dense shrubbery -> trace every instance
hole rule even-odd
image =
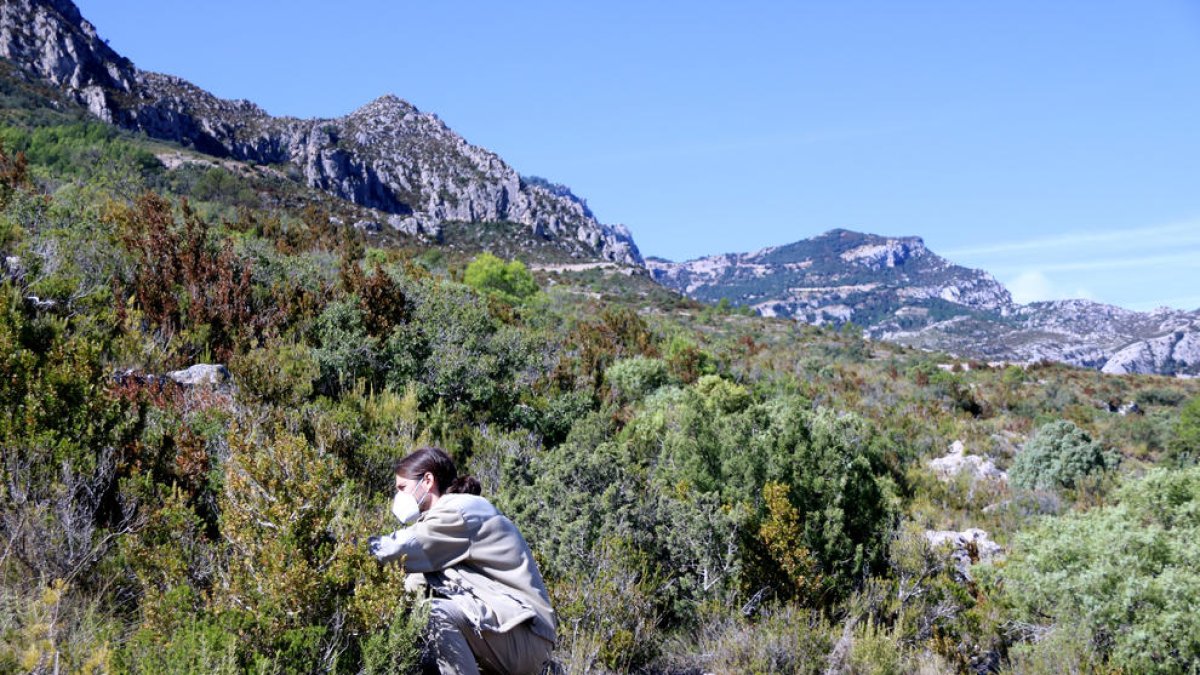
[[[650,303],[649,281],[585,272],[540,289],[525,265],[482,254],[469,263],[449,247],[415,257],[341,225],[320,207],[257,211],[245,179],[211,167],[166,171],[131,139],[98,124],[0,131],[0,445],[0,671],[38,671],[399,672],[412,669],[421,649],[422,608],[401,590],[401,572],[367,558],[362,539],[388,527],[389,462],[420,443],[448,448],[518,523],[538,558],[562,620],[556,657],[568,671],[666,669],[730,672],[939,672],[995,669],[1172,668],[1194,657],[1190,564],[1196,472],[1157,472],[1117,493],[1118,505],[1083,511],[1106,498],[1117,456],[1079,430],[1082,426],[1140,467],[1163,454],[1186,466],[1196,454],[1196,386],[1044,366],[945,370],[932,357],[864,340],[858,332],[803,327],[678,300]],[[984,576],[929,547],[923,529],[985,526],[1017,552],[1010,564]],[[924,464],[954,439],[996,459],[1028,493],[965,479],[939,481]],[[227,363],[233,383],[181,387],[161,375],[198,361]],[[1148,414],[1122,418],[1086,404],[1088,400],[1138,400]],[[144,192],[147,186],[183,192],[192,202]],[[112,176],[78,163],[107,162]],[[571,285],[597,286],[601,301]]]
[[[1193,609],[1200,598],[1200,468],[1181,471],[1156,470],[1118,491],[1116,505],[1051,520],[1017,538],[1014,557],[1001,571],[1009,599],[1027,621],[1043,625],[1050,634],[1062,632],[1074,636],[1082,658],[1108,663],[1127,672],[1189,672],[1200,658],[1200,618]],[[1061,643],[1047,639],[1025,650],[1036,654],[1062,648]]]
[[[1195,464],[1200,458],[1200,396],[1189,401],[1182,410],[1174,426],[1172,435],[1168,445],[1169,455],[1175,462],[1186,465]]]

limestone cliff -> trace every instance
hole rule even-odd
[[[70,0],[4,0],[0,5],[0,53],[30,74],[62,89],[100,119],[160,139],[173,141],[214,156],[264,164],[291,164],[306,184],[352,202],[390,214],[389,225],[408,234],[437,238],[443,222],[514,222],[528,227],[532,236],[558,240],[573,248],[577,256],[640,265],[643,261],[627,229],[600,223],[579,198],[538,181],[526,181],[497,155],[465,141],[436,117],[394,96],[384,96],[341,118],[305,120],[271,116],[248,100],[223,100],[178,77],[142,71],[108,47]]]

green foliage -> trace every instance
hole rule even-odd
[[[424,636],[428,617],[427,608],[421,607],[414,609],[401,606],[395,612],[390,622],[383,628],[367,638],[362,644],[362,673],[369,675],[387,675],[397,673],[408,673],[416,671],[419,664],[420,652],[416,647]]]
[[[176,193],[190,196],[198,201],[217,202],[232,206],[251,206],[259,204],[259,197],[249,182],[226,168],[214,166],[204,167],[200,165],[188,165],[171,172],[171,188]]]
[[[225,627],[210,617],[184,616],[184,623],[171,633],[172,638],[164,643],[157,632],[149,627],[141,629],[132,636],[118,657],[121,670],[134,674],[160,674],[183,675],[187,673],[202,672],[229,675],[244,672],[240,662],[239,637],[236,632]]]
[[[313,350],[304,345],[281,345],[275,349],[263,347],[253,349],[232,359],[230,365],[231,372],[245,392],[264,402],[293,406],[298,405],[309,399],[314,392],[314,383],[320,378],[322,362],[316,357]],[[322,352],[329,377],[333,378],[333,373],[342,374],[339,368],[349,359],[344,355],[334,355],[335,349],[330,349]],[[326,333],[322,335],[322,342],[335,339],[329,334],[336,329],[328,328]]]
[[[834,629],[822,612],[790,604],[770,606],[752,619],[721,606],[707,606],[702,609],[694,640],[676,640],[667,644],[670,651],[665,661],[683,672],[817,674],[825,672],[833,642]]]
[[[1017,456],[1009,474],[1013,485],[1029,489],[1056,489],[1073,487],[1084,477],[1110,470],[1117,465],[1119,458],[1116,454],[1103,448],[1074,423],[1065,419],[1042,426]]]
[[[666,364],[662,360],[638,356],[617,361],[605,371],[605,380],[609,383],[614,399],[627,402],[641,399],[665,383],[667,378]]]
[[[1035,622],[1053,621],[1065,627],[1077,626],[1112,665],[1133,672],[1158,673],[1187,672],[1200,656],[1200,622],[1193,608],[1200,599],[1200,548],[1196,543],[1200,534],[1200,468],[1178,471],[1156,470],[1122,488],[1117,495],[1118,504],[1045,521],[1042,525],[1017,537],[1011,559],[1001,571],[1010,600],[1023,616]]]
[[[72,123],[38,127],[30,129],[18,127],[0,127],[0,141],[6,147],[23,153],[31,165],[53,176],[86,179],[94,179],[117,168],[145,178],[163,173],[163,166],[153,154],[122,137],[114,127],[97,121],[82,121]]]
[[[1186,400],[1187,394],[1179,389],[1167,387],[1152,387],[1154,388],[1145,389],[1138,391],[1135,400],[1138,405],[1144,407],[1155,405],[1172,407],[1177,406]]]
[[[517,304],[533,296],[539,289],[532,275],[521,261],[513,260],[507,263],[492,254],[484,252],[477,257],[467,266],[464,275],[464,283],[481,292],[492,294],[511,304]]]
[[[666,346],[664,356],[672,376],[686,384],[691,384],[702,376],[713,375],[716,371],[715,361],[711,354],[703,350],[693,341],[679,334],[671,337]]]
[[[1121,493],[1119,506],[1098,507],[1087,486],[1116,484],[1113,448],[1141,472],[1163,455],[1186,467],[1196,456],[1197,382],[1101,374],[1058,366],[941,368],[937,357],[861,339],[852,325],[837,331],[704,306],[668,293],[648,278],[603,268],[557,274],[543,295],[524,265],[470,252],[486,249],[541,262],[567,261],[570,246],[531,238],[519,223],[447,225],[445,245],[422,250],[396,249],[397,232],[363,233],[348,225],[363,214],[303,189],[281,190],[255,171],[191,163],[166,172],[149,154],[153,142],[48,111],[49,127],[0,129],[0,250],[5,257],[0,299],[0,671],[63,669],[84,672],[397,672],[414,665],[426,617],[403,588],[401,567],[377,565],[361,544],[389,526],[390,463],[419,444],[443,444],[520,528],[534,551],[561,618],[556,660],[568,671],[765,672],[1142,669],[1148,653],[1162,671],[1193,657],[1191,521],[1194,473],[1159,474]],[[1063,496],[967,480],[941,481],[924,463],[955,440],[1011,469],[1014,481],[1062,488],[1085,513],[1061,518]],[[1017,540],[1011,569],[960,568],[928,546],[923,530],[983,526],[1002,544]],[[198,360],[227,363],[234,381],[216,388],[176,386],[162,374]],[[1136,398],[1146,415],[1109,416],[1091,403]],[[35,100],[20,85],[0,77],[0,100]],[[189,194],[198,206],[143,192],[147,185]],[[1061,422],[1030,436],[1036,422],[1064,419],[1086,427],[1099,443]],[[954,311],[934,301],[928,316]]]
[[[329,395],[334,395],[361,379],[373,381],[378,359],[377,340],[368,334],[364,325],[364,315],[357,302],[350,300],[340,300],[329,304],[317,319],[313,327],[313,340],[316,345],[312,352],[319,372],[317,391]]]
[[[545,347],[537,336],[493,319],[484,301],[465,285],[428,279],[409,280],[404,290],[410,300],[409,321],[394,329],[381,349],[387,386],[399,391],[411,383],[415,384],[422,402],[428,406],[439,400],[454,413],[468,414],[486,410],[510,410],[524,389],[519,379],[534,376],[545,367],[540,364]]]
[[[1172,435],[1168,443],[1168,454],[1177,463],[1186,465],[1195,464],[1200,458],[1200,396],[1190,400],[1182,409],[1174,426]]]
[[[111,672],[113,664],[113,644],[120,628],[104,621],[97,611],[98,607],[71,593],[72,587],[62,578],[42,583],[30,584],[31,588],[14,591],[6,585],[0,592],[0,670],[7,672],[43,673],[62,672],[97,674]]]

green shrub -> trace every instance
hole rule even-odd
[[[659,359],[636,356],[617,361],[605,371],[605,379],[610,385],[612,395],[616,400],[626,402],[638,400],[665,384],[667,375],[666,363]]]
[[[256,348],[233,358],[230,363],[230,370],[242,390],[264,402],[277,405],[295,406],[309,399],[314,391],[314,383],[321,374],[320,364],[314,357],[311,349],[304,345],[283,345],[277,348]],[[331,359],[326,351],[326,365],[331,371],[337,367],[330,365]]]
[[[364,315],[354,298],[331,302],[317,319],[313,327],[313,339],[316,345],[312,352],[319,370],[316,390],[320,393],[333,396],[351,386],[360,378],[373,382],[378,358],[376,351],[377,340],[368,335],[364,326]]]
[[[466,268],[463,279],[465,284],[479,291],[495,295],[511,304],[520,303],[537,293],[538,287],[532,275],[521,261],[514,260],[507,263],[490,253],[485,252],[476,257]]]
[[[1137,393],[1135,400],[1138,405],[1143,407],[1154,405],[1173,407],[1177,406],[1184,401],[1187,397],[1186,393],[1178,389],[1165,387],[1155,387],[1142,390]]]
[[[1200,457],[1200,396],[1190,400],[1180,412],[1167,445],[1168,455],[1175,463],[1186,465],[1195,464]]]
[[[1014,486],[1030,489],[1054,489],[1074,487],[1081,478],[1114,469],[1120,459],[1117,454],[1103,448],[1074,423],[1066,420],[1060,420],[1042,426],[1018,454],[1010,471],[1010,477]]]
[[[1010,602],[1024,620],[1055,625],[1054,630],[1080,631],[1110,664],[1127,672],[1154,673],[1188,672],[1200,658],[1200,615],[1194,611],[1200,600],[1200,480],[1200,467],[1173,471],[1159,468],[1118,490],[1117,505],[1045,520],[1042,525],[1017,536],[1008,564],[999,571]]]
[[[667,672],[819,674],[827,671],[829,654],[833,645],[834,629],[820,611],[793,604],[775,604],[764,609],[753,619],[748,619],[735,607],[715,603],[702,609],[696,631],[672,639],[666,646],[667,653],[663,659],[668,667]]]

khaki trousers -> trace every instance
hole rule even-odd
[[[478,633],[463,611],[450,600],[435,597],[431,602],[430,624],[432,632],[431,638],[439,671],[444,675],[476,675],[482,672],[500,675],[537,675],[549,659],[553,643],[531,632],[528,623],[519,625],[504,633],[484,632]]]

